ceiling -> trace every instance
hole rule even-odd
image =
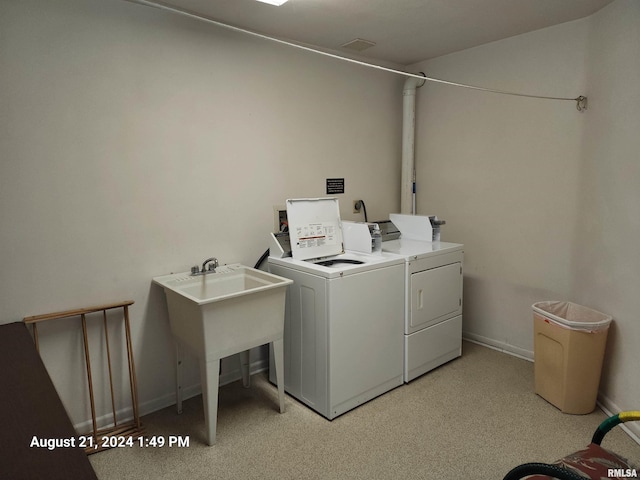
[[[251,0],[159,0],[165,4],[235,26],[276,37],[327,49],[352,53],[374,60],[401,65],[409,65],[424,60],[535,30],[588,16],[614,0],[291,0],[279,7]],[[375,46],[360,52],[342,48],[341,45],[358,38],[374,42]]]

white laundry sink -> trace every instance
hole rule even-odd
[[[181,413],[181,359],[183,346],[199,359],[209,444],[215,443],[215,434],[219,362],[221,358],[242,352],[243,379],[248,387],[249,349],[268,343],[273,343],[275,349],[281,351],[284,328],[284,315],[286,288],[292,280],[239,264],[220,266],[214,272],[193,276],[188,272],[153,278],[154,283],[163,287],[166,296],[171,330],[177,345],[177,408]],[[277,380],[280,399],[280,411],[284,410],[283,382]]]
[[[154,278],[154,282],[160,285],[181,295],[199,305],[226,300],[230,298],[279,287],[291,283],[288,279],[272,275],[265,272],[238,264],[219,267],[216,272],[193,276],[188,272],[163,276]]]
[[[286,287],[292,280],[239,264],[220,266],[215,273],[193,276],[188,272],[163,276],[154,278],[153,282],[163,287],[166,295],[172,333],[195,355],[206,360],[228,356],[252,347],[263,338],[267,344],[274,332],[281,330],[284,316],[284,302]]]

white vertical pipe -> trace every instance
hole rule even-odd
[[[414,77],[409,77],[405,82],[403,92],[403,115],[402,138],[402,158],[401,189],[401,213],[406,214],[415,214],[415,109],[415,104],[416,88],[423,86],[426,80],[421,80]]]

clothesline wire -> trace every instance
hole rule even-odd
[[[127,0],[129,2],[157,8],[184,16],[202,21],[230,30],[307,51],[363,66],[401,75],[407,77],[411,77],[426,81],[498,94],[541,99],[565,101],[573,101],[577,102],[577,109],[580,111],[586,109],[586,103],[587,99],[585,96],[571,97],[559,97],[528,94],[499,90],[444,80],[426,76],[422,74],[416,74],[359,60],[346,57],[307,46],[256,32],[205,17],[171,6],[147,0]]]

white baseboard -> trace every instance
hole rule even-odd
[[[534,357],[534,352],[499,341],[468,332],[463,332],[463,339],[498,351],[509,354],[528,361],[533,361]]]
[[[176,397],[174,391],[143,403],[139,405],[139,415],[143,416],[176,404]],[[223,386],[241,379],[242,375],[240,367],[219,376],[219,385]],[[201,394],[201,388],[200,383],[183,387],[183,401]],[[116,411],[116,415],[119,423],[124,423],[133,419],[133,410],[130,406]],[[268,369],[268,358],[264,358],[251,363],[250,368],[251,375]],[[113,416],[111,412],[97,418],[96,422],[99,429],[103,428],[107,428],[113,425]],[[86,433],[92,431],[93,423],[91,419],[73,425],[76,431]]]
[[[621,408],[601,393],[599,393],[597,404],[609,417],[623,411],[633,410],[637,409],[637,405],[627,409]],[[634,441],[640,445],[640,424],[637,422],[630,422],[619,425]]]

